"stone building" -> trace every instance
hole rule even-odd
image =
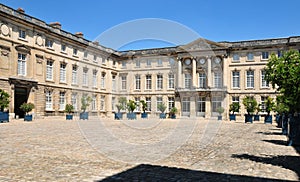
[[[158,113],[157,106],[161,102],[167,105],[167,111],[175,106],[179,109],[179,116],[186,117],[210,118],[217,116],[216,109],[221,106],[225,108],[224,117],[228,115],[229,104],[233,102],[241,102],[246,95],[254,96],[263,107],[267,96],[275,97],[275,90],[264,79],[265,73],[264,69],[269,57],[273,53],[281,56],[284,50],[300,48],[300,37],[295,37],[235,42],[215,42],[203,39],[196,40],[186,45],[166,48],[120,51],[114,50],[85,39],[83,33],[79,32],[74,34],[62,30],[61,24],[57,22],[48,24],[43,21],[28,15],[21,9],[16,10],[0,4],[0,86],[10,94],[11,98],[9,109],[11,117],[23,117],[24,113],[18,107],[24,102],[32,102],[36,106],[34,110],[35,117],[62,115],[66,104],[70,103],[74,105],[76,111],[80,113],[81,99],[84,95],[90,96],[92,100],[89,110],[90,114],[95,116],[112,118],[119,96],[136,101],[145,100],[148,106],[147,110],[153,118]],[[135,112],[140,113],[142,108],[137,108]],[[240,115],[245,113],[243,106]]]

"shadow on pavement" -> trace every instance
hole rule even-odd
[[[212,182],[219,181],[252,181],[287,181],[285,180],[280,180],[268,178],[255,177],[240,175],[228,174],[212,172],[202,171],[198,171],[186,169],[168,167],[142,164],[135,167],[125,171],[106,178],[102,180],[103,182],[118,181],[214,181]]]
[[[283,135],[282,132],[256,132],[256,134],[260,134],[269,135]]]
[[[271,143],[278,145],[282,145],[287,146],[287,141],[281,140],[261,140],[263,141]]]

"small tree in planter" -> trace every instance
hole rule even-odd
[[[116,106],[118,111],[119,112],[115,113],[115,119],[118,120],[122,119],[123,117],[123,113],[121,113],[121,110],[124,110],[126,108],[127,100],[125,97],[120,97],[118,100],[118,104]]]
[[[74,106],[71,104],[66,104],[65,109],[66,114],[67,112],[66,116],[66,120],[72,120],[73,119],[73,115],[72,114],[74,111]]]
[[[0,122],[4,122],[5,121],[9,122],[9,116],[8,112],[4,112],[5,109],[8,108],[9,104],[9,97],[10,97],[8,93],[1,89],[0,90]]]
[[[274,110],[275,104],[274,100],[273,102],[274,99],[270,97],[267,97],[267,99],[265,103],[267,115],[266,114],[265,121],[263,122],[268,123],[272,123],[272,115],[270,115],[270,112]]]
[[[127,118],[130,119],[136,119],[136,113],[134,113],[135,108],[136,110],[136,105],[135,101],[131,100],[129,100],[129,102],[127,104],[127,108],[129,112],[128,114],[127,112]]]
[[[261,104],[257,104],[259,105],[255,108],[256,114],[254,116],[254,121],[259,121],[260,120],[259,113],[260,111],[261,113]]]
[[[245,114],[245,122],[251,122],[252,124],[253,120],[252,117],[256,107],[257,107],[257,102],[254,97],[246,96],[243,100],[243,106],[244,104],[246,111],[247,109],[247,114]]]
[[[167,107],[167,106],[162,103],[160,104],[158,104],[157,107],[160,112],[161,112],[159,118],[161,119],[165,119],[166,117],[165,111]]]
[[[222,113],[224,112],[224,108],[223,107],[219,107],[215,110],[219,113],[218,120],[222,120]]]
[[[25,112],[24,121],[32,121],[32,114],[29,114],[29,112],[31,112],[34,108],[35,107],[33,103],[23,103],[20,107],[20,109],[24,111]]]
[[[232,120],[236,121],[236,116],[235,112],[239,112],[240,108],[240,106],[239,102],[234,102],[230,104],[229,108],[229,112],[233,112],[230,114],[229,113],[230,122]]]
[[[146,104],[145,100],[141,100],[140,102],[142,106],[143,113],[141,114],[141,118],[148,118],[148,113],[146,113],[147,106],[147,102]]]
[[[170,111],[169,112],[169,117],[172,119],[176,119],[176,114],[178,111],[179,110],[175,107],[172,107]]]
[[[80,119],[87,120],[88,118],[88,112],[86,112],[86,110],[89,106],[92,100],[90,96],[86,96],[84,95],[81,99],[81,108],[82,112],[80,114]]]

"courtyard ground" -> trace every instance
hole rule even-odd
[[[274,125],[257,122],[250,124],[246,124],[241,121],[235,122],[185,118],[173,120],[160,120],[152,119],[132,121],[118,121],[98,118],[82,121],[75,120],[67,122],[64,118],[54,117],[25,122],[21,120],[13,120],[8,123],[0,123],[0,181],[130,181],[258,181],[298,181],[300,174],[300,164],[299,149],[294,147],[286,146],[286,137],[282,135],[280,129]]]

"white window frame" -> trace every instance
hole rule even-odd
[[[269,52],[267,51],[263,51],[261,54],[261,60],[268,60],[270,55],[269,56]]]
[[[126,75],[122,75],[121,78],[121,90],[126,90],[127,88],[127,76]]]
[[[77,48],[73,48],[73,56],[78,56],[78,49]]]
[[[222,73],[218,71],[214,72],[214,76],[213,74],[214,80],[214,88],[222,88]]]
[[[52,81],[53,79],[53,73],[54,61],[50,60],[47,60],[46,67],[46,80],[48,80]]]
[[[45,101],[46,99],[45,104],[45,110],[53,110],[53,102],[52,91],[48,90],[46,90],[45,97]]]
[[[247,70],[246,73],[246,88],[252,88],[250,89],[254,88],[255,81],[254,77],[256,76],[254,76],[255,74],[254,70]],[[250,74],[251,73],[253,74]]]
[[[207,82],[206,74],[204,72],[200,72],[199,75],[198,80],[199,84],[198,82],[199,86],[199,88],[206,88],[207,86],[206,82]]]
[[[146,97],[146,99],[147,109],[145,110],[150,111],[151,111],[151,97]]]
[[[27,56],[26,54],[18,53],[18,63],[17,68],[18,66],[17,70],[17,74],[20,76],[26,76],[27,72],[27,65],[26,61],[27,62],[26,60]]]
[[[53,40],[52,40],[48,38],[46,38],[45,43],[45,47],[50,48],[52,49],[53,47]]]
[[[232,88],[236,89],[240,88],[240,71],[234,70],[236,71],[232,71]]]
[[[266,70],[261,70],[261,88],[269,88],[269,84],[265,79],[266,74]]]
[[[66,83],[66,74],[67,64],[63,63],[60,63],[60,82],[65,83]]]
[[[169,74],[168,77],[168,89],[174,89],[175,87],[175,75],[173,74]]]
[[[84,86],[88,86],[88,69],[83,69],[82,85]]]
[[[112,75],[112,91],[116,91],[116,75]]]
[[[65,99],[65,92],[59,92],[59,110],[61,111],[65,110],[65,102],[66,104]]]
[[[175,108],[175,98],[173,97],[168,97],[168,111],[170,111],[174,106]]]
[[[163,104],[163,98],[161,97],[156,97],[156,102],[157,100],[156,104],[157,104],[156,110],[159,111],[158,106],[161,104]]]
[[[250,53],[247,53],[247,61],[254,61],[254,54],[252,52],[248,52]]]
[[[100,98],[100,110],[103,111],[104,111],[105,107],[105,96],[102,95]]]
[[[135,75],[135,90],[140,90],[141,88],[141,75]]]
[[[101,74],[101,89],[105,89],[105,77],[106,75],[103,71]]]
[[[200,96],[197,98],[197,113],[205,113],[206,109],[206,97]]]
[[[73,106],[75,111],[79,110],[78,109],[78,107],[77,103],[78,105],[77,100],[77,93],[72,93],[71,98],[71,103]]]
[[[152,75],[148,74],[147,74],[145,78],[146,78],[146,88],[145,89],[147,90],[151,90],[152,88]]]
[[[97,99],[96,95],[94,95],[92,96],[91,109],[92,111],[96,111],[97,109]]]
[[[78,66],[74,65],[72,65],[72,84],[78,84]]]
[[[19,30],[19,35],[17,36],[21,39],[27,40],[26,39],[26,35],[27,37],[26,32],[27,31],[21,28]]]
[[[163,75],[162,74],[158,74],[157,77],[157,90],[162,90],[163,88]]]
[[[66,51],[66,45],[65,44],[61,44],[61,52],[65,53]]]
[[[93,87],[96,88],[97,88],[97,70],[93,70]]]
[[[232,58],[233,62],[239,62],[240,61],[240,57],[238,53],[234,53]]]
[[[192,77],[190,73],[185,73],[184,76],[184,88],[186,89],[190,89],[192,86]]]

